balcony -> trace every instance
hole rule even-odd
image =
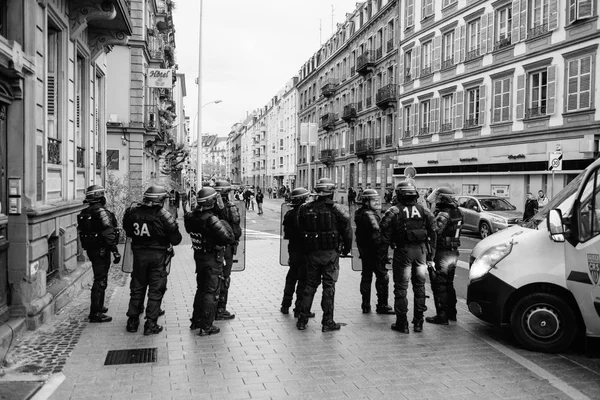
[[[466,53],[465,62],[467,62],[475,59],[479,57],[480,55],[480,51],[479,47],[476,48],[471,50]]]
[[[155,105],[144,105],[145,112],[144,119],[144,127],[149,131],[158,131],[160,126],[159,122],[158,113],[158,107]]]
[[[52,138],[48,138],[47,147],[48,159],[48,163],[51,164],[60,165],[61,163],[60,152],[61,154],[61,141],[57,139]]]
[[[442,70],[450,68],[454,66],[454,57],[452,56],[442,61],[442,62],[441,68]]]
[[[355,152],[356,156],[364,160],[373,156],[374,152],[374,140],[370,138],[366,139],[361,139],[356,141],[356,150]]]
[[[422,77],[425,77],[432,74],[432,68],[430,64],[429,66],[425,67],[424,66],[421,70],[420,76]]]
[[[471,128],[479,126],[479,118],[477,117],[472,117],[474,118],[469,118],[465,119],[465,128]]]
[[[375,65],[375,60],[373,52],[369,51],[365,51],[364,53],[357,57],[357,65],[356,70],[359,74],[363,75],[367,74],[373,70]]]
[[[330,166],[335,160],[336,155],[337,157],[337,150],[333,149],[328,149],[326,150],[321,150],[319,160],[322,163],[328,166]]]
[[[356,120],[357,116],[357,110],[356,105],[357,104],[353,103],[352,104],[348,104],[344,106],[342,116],[342,120],[343,120],[348,123],[353,121]]]
[[[382,109],[386,109],[391,106],[395,106],[397,99],[397,86],[394,84],[389,84],[384,86],[377,91],[376,98],[376,105]]]
[[[453,130],[453,124],[451,123],[443,123],[442,122],[440,131],[443,132],[449,132]]]
[[[323,85],[321,87],[321,92],[323,96],[328,98],[334,95],[336,89],[338,85],[338,80],[336,79],[332,79],[332,78],[324,81]]]
[[[161,35],[154,36],[147,36],[148,45],[147,49],[148,49],[149,56],[151,61],[160,61],[164,60],[165,55],[164,54],[164,43]]]
[[[419,135],[424,136],[429,134],[429,125],[424,125],[420,128],[419,133]]]
[[[511,36],[510,34],[506,37],[502,38],[495,42],[494,47],[494,51],[500,50],[504,48],[512,46],[511,45]]]
[[[394,48],[394,39],[392,38],[387,41],[387,52],[391,52]]]
[[[536,107],[528,108],[527,111],[525,118],[533,118],[545,116],[547,111],[546,106],[542,106],[540,107]]]
[[[548,29],[547,24],[541,24],[529,30],[528,39],[532,39],[543,35],[547,33]]]
[[[321,118],[320,128],[327,130],[330,130],[334,128],[336,122],[339,118],[337,113],[326,113],[328,114],[324,114]]]

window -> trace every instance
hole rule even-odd
[[[57,90],[59,75],[59,39],[60,35],[59,32],[49,27],[48,32],[48,43],[47,66],[48,71],[47,80],[47,112],[48,128],[47,137],[57,139],[58,135],[57,131],[58,117],[59,113],[57,112],[59,91]]]
[[[406,0],[404,4],[405,4],[405,12],[404,23],[405,29],[408,29],[414,26],[414,1],[416,0]]]
[[[480,125],[480,91],[479,87],[475,87],[467,90],[466,107],[466,114],[465,126],[466,128],[478,126]]]
[[[412,63],[412,48],[411,50],[407,50],[404,55],[404,77],[405,81],[409,81],[412,80],[412,73],[411,69]]]
[[[468,23],[467,30],[467,52],[465,62],[473,59],[479,57],[480,53],[480,19],[478,18]]]
[[[510,107],[511,89],[512,79],[508,77],[493,81],[493,122],[505,122],[511,120]]]
[[[452,4],[453,4],[458,0],[443,0],[442,4],[442,8],[444,8]]]
[[[375,164],[376,172],[376,185],[381,185],[381,180],[382,164],[381,160],[377,160]]]
[[[526,115],[527,118],[536,117],[546,115],[547,99],[548,78],[546,69],[540,71],[530,72],[528,79],[528,92],[529,106]]]
[[[413,135],[410,128],[411,128],[412,116],[412,105],[405,105],[403,111],[403,129],[404,133],[403,137],[408,138],[408,137],[412,137]]]
[[[593,4],[592,0],[569,0],[569,22],[572,23],[578,20],[586,18],[593,16]]]
[[[120,159],[119,154],[119,150],[107,150],[107,154],[106,165],[108,170],[119,170],[119,161]]]
[[[387,51],[389,52],[393,50],[394,46],[394,35],[395,31],[394,28],[394,21],[392,20],[388,23],[387,30]]]
[[[421,102],[420,107],[420,135],[425,135],[429,134],[430,130],[431,116],[431,104],[430,100]]]
[[[448,32],[443,35],[442,60],[442,69],[450,67],[454,65],[454,58],[455,34],[453,29],[452,31]]]
[[[495,39],[494,50],[498,50],[511,45],[511,38],[512,16],[512,6],[509,5],[496,11],[496,30]]]
[[[592,56],[588,55],[580,58],[569,60],[567,64],[567,112],[590,109],[591,105],[592,60]]]
[[[425,19],[432,15],[433,15],[433,0],[422,0],[422,8],[421,12],[422,19]]]
[[[441,132],[452,131],[453,129],[455,117],[455,109],[454,94],[450,94],[442,97],[442,117]]]
[[[528,38],[534,38],[544,34],[548,32],[549,8],[549,0],[531,0],[531,21],[529,33]]]
[[[422,63],[421,76],[426,76],[432,73],[432,55],[433,45],[431,40],[422,45]]]

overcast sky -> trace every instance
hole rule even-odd
[[[248,112],[264,106],[299,71],[302,66],[332,35],[332,14],[334,24],[345,22],[345,13],[354,12],[357,0],[203,0],[202,39],[203,44],[202,59],[202,104],[221,99],[221,104],[208,104],[202,110],[202,130],[204,134],[215,134],[226,137],[232,125],[243,120]],[[180,73],[185,73],[187,94],[184,102],[187,114],[193,125],[197,107],[197,87],[194,81],[198,75],[198,39],[200,0],[175,0],[174,16],[176,48],[176,58]]]

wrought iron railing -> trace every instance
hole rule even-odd
[[[442,63],[441,68],[444,69],[449,68],[453,66],[454,66],[454,57],[452,56],[442,61]]]
[[[154,36],[147,36],[148,46],[148,51],[151,59],[164,59],[164,45],[162,37],[159,35]]]
[[[533,118],[542,116],[546,116],[547,110],[546,106],[542,106],[540,107],[536,107],[528,108],[526,118]]]
[[[77,146],[76,162],[76,166],[79,168],[84,168],[85,166],[85,148]]]
[[[348,104],[344,106],[342,117],[342,119],[346,120],[356,118],[357,114],[357,109],[356,104],[352,103],[353,104]]]
[[[432,69],[431,66],[426,66],[428,67],[423,67],[421,70],[421,77],[423,77],[431,74],[432,73]]]
[[[534,38],[545,34],[549,31],[548,30],[547,24],[541,24],[530,29],[529,32],[529,37],[527,38]]]
[[[406,129],[408,130],[404,130],[404,136],[402,137],[408,138],[412,136],[411,131],[410,129]]]
[[[453,129],[453,124],[451,123],[445,123],[441,124],[441,132],[445,132],[452,131]]]
[[[494,51],[499,50],[503,48],[505,48],[511,45],[511,36],[510,34],[506,37],[502,38],[494,43]]]
[[[386,102],[391,101],[395,101],[397,98],[397,86],[394,84],[388,84],[379,89],[376,95],[376,103]]]
[[[465,121],[465,127],[467,127],[467,128],[479,126],[479,119],[477,115],[476,117],[468,118]]]
[[[373,139],[369,138],[365,139],[361,139],[356,141],[356,154],[365,154],[372,153],[374,150],[374,143]]]
[[[48,159],[48,163],[53,164],[60,165],[61,163],[60,152],[61,154],[61,141],[57,139],[53,138],[48,138],[47,147]]]
[[[478,58],[480,55],[480,51],[479,47],[476,48],[467,52],[466,54],[465,61],[469,61]]]
[[[360,70],[374,63],[374,58],[372,52],[368,50],[362,53],[357,59],[357,70]]]
[[[429,134],[429,125],[425,125],[421,127],[419,131],[419,135],[425,135]]]

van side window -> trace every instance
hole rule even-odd
[[[598,170],[592,175],[591,175],[586,183],[580,199],[581,205],[578,218],[579,222],[579,241],[584,242],[600,234],[600,182],[598,178]]]

